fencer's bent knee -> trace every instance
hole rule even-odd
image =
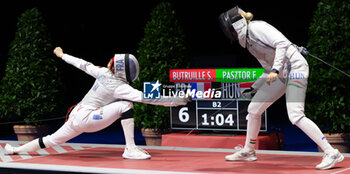
[[[298,113],[300,114],[292,113],[291,115],[288,111],[288,116],[291,123],[294,125],[301,119],[304,117],[306,116],[302,113],[303,114]]]
[[[248,110],[247,110],[250,116],[251,115],[257,116],[255,115],[261,116],[264,111],[265,110],[262,110],[260,105],[262,104],[257,102],[258,103],[255,103],[251,102],[248,106]]]
[[[50,147],[65,143],[66,141],[62,139],[58,139],[56,138],[54,139],[51,135],[47,135],[49,136],[43,137],[43,143],[44,143],[46,147]]]
[[[247,116],[249,120],[250,116],[251,118],[256,119],[260,119],[262,114],[257,115],[250,113],[249,112]]]
[[[301,119],[305,116],[303,108],[299,108],[295,106],[292,105],[294,104],[288,104],[287,102],[287,107],[288,115],[290,122],[294,125]]]
[[[133,103],[128,101],[121,101],[123,102],[119,102],[123,104],[123,108],[122,111],[124,113],[128,111],[133,109]]]

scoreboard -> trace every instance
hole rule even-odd
[[[175,82],[175,86],[186,86],[192,90],[204,92],[210,90],[215,91],[220,91],[220,97],[213,97],[213,95],[205,98],[197,98],[195,95],[194,99],[185,106],[171,107],[170,111],[171,123],[171,128],[181,130],[205,130],[228,131],[246,131],[247,127],[247,112],[248,106],[251,100],[242,98],[240,94],[243,90],[251,85],[262,73],[264,69],[240,69],[238,70],[247,74],[255,75],[255,79],[245,80],[241,81],[233,76],[230,76],[231,79],[217,79],[219,75],[214,73],[221,72],[221,78],[226,74],[234,74],[233,71],[237,71],[237,69],[215,70],[211,69],[197,70],[186,70],[170,70],[170,81]],[[262,122],[260,131],[267,131],[267,112],[265,111],[262,116]],[[191,78],[189,75],[185,76],[186,72],[191,75],[197,74],[196,76],[202,79],[195,78],[184,80],[178,77],[182,73],[184,78]],[[209,79],[204,79],[206,74]],[[183,88],[181,89],[174,89],[177,90],[187,90]],[[187,83],[181,83],[181,81],[185,81]],[[253,72],[253,70],[257,70],[258,72]],[[174,75],[174,71],[176,71],[176,75]]]
[[[247,114],[247,110],[250,100],[238,99],[197,99],[189,103],[185,106],[172,107],[170,112],[171,120],[171,129],[193,130],[191,129],[200,130],[207,130],[230,131],[246,131],[247,127],[247,122],[246,118]],[[265,110],[262,116],[262,122],[260,131],[267,131],[267,115]]]

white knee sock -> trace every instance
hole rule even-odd
[[[307,135],[325,152],[330,152],[328,151],[335,150],[333,148],[328,142],[325,138],[323,134],[316,124],[313,121],[306,117],[302,117],[296,124],[296,126],[297,126]]]
[[[14,147],[14,153],[27,152],[31,152],[36,151],[40,149],[41,149],[39,144],[39,140],[38,142],[39,139],[34,139],[36,140],[33,140],[23,145],[18,147]]]
[[[248,114],[250,116],[246,116],[248,117],[247,128],[246,140],[245,144],[244,149],[250,151],[254,150],[254,149],[257,139],[261,125],[261,117],[256,115]]]
[[[136,146],[134,140],[134,118],[127,118],[129,119],[125,119],[121,120],[121,122],[123,129],[126,143],[126,147],[131,147]]]

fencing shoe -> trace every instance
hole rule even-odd
[[[6,154],[10,155],[15,154],[14,151],[14,147],[9,144],[6,144],[5,149]]]
[[[136,146],[132,147],[126,147],[122,156],[124,157],[122,158],[129,159],[150,159],[151,157],[151,155],[146,151]]]
[[[337,150],[339,149],[335,149],[329,152],[324,154],[322,162],[316,166],[316,169],[324,170],[332,168],[336,163],[341,162],[344,158],[344,156]]]
[[[253,161],[257,160],[256,154],[254,150],[252,151],[248,151],[244,149],[241,149],[241,150],[231,155],[228,155],[224,158],[228,161]]]

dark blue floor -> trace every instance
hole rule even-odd
[[[317,145],[303,132],[297,127],[295,126],[285,126],[282,132],[282,133],[284,137],[284,150],[291,151],[303,151],[314,152],[318,152]]]

